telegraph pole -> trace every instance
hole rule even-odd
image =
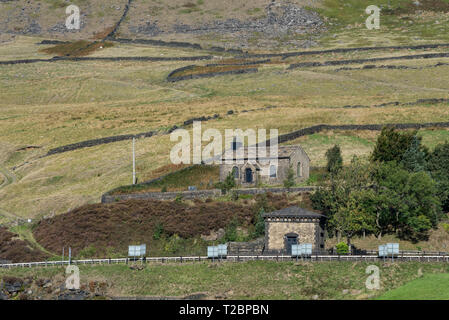
[[[132,184],[134,185],[136,182],[136,176],[135,159],[135,138],[133,138],[132,152],[133,162],[133,173]]]

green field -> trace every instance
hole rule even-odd
[[[412,281],[396,289],[387,292],[379,297],[377,298],[380,300],[449,300],[449,274],[427,274],[420,278]]]

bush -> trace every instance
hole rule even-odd
[[[265,221],[263,217],[262,217],[265,212],[263,208],[261,208],[257,214],[255,226],[254,234],[256,237],[261,236],[265,234]]]
[[[225,242],[233,242],[237,240],[238,236],[237,230],[238,224],[238,223],[237,219],[234,218],[226,228],[224,238]]]
[[[442,225],[444,230],[448,233],[449,233],[449,224],[447,223],[443,223],[443,225]]]
[[[222,193],[224,193],[225,194],[236,186],[235,180],[233,174],[232,170],[227,176],[225,180],[225,181],[217,183],[216,186],[217,188],[221,189]]]
[[[283,184],[285,188],[290,188],[294,186],[296,184],[294,174],[293,167],[292,169],[291,165],[288,171],[287,177],[284,181]]]
[[[164,247],[164,250],[169,253],[173,254],[179,252],[182,248],[182,238],[181,238],[176,234],[174,234],[174,235],[170,237]]]
[[[326,151],[327,164],[326,168],[328,172],[332,174],[336,173],[342,169],[343,165],[343,159],[341,155],[341,150],[339,146],[337,145],[333,145],[335,146],[331,148]]]
[[[161,223],[157,223],[154,229],[153,238],[155,240],[159,240],[162,236],[164,232],[163,224]]]
[[[342,255],[348,254],[349,252],[349,247],[346,243],[342,242],[341,242],[336,245],[337,253],[337,254]]]
[[[182,203],[183,198],[182,194],[177,194],[177,195],[174,200],[176,203]]]
[[[95,247],[91,245],[91,246],[86,247],[79,252],[78,256],[81,258],[94,258],[96,255],[97,251]]]

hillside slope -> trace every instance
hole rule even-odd
[[[311,6],[316,2],[308,0],[299,0],[275,2],[268,0],[256,0],[252,2],[204,0],[191,1],[185,0],[156,1],[140,0],[113,0],[106,3],[98,0],[65,1],[61,0],[53,1],[46,0],[42,1],[11,0],[0,2],[0,33],[4,33],[68,39],[83,39],[92,38],[101,34],[106,35],[117,26],[114,36],[133,38],[171,37],[191,35],[198,40],[203,36],[202,40],[221,38],[225,42],[228,36],[244,45],[252,38],[260,33],[273,39],[278,38],[289,33],[296,33],[300,34],[314,32],[323,27],[323,22],[317,13],[304,9],[303,6]],[[81,30],[66,30],[65,21],[68,16],[65,12],[66,7],[71,4],[76,4],[80,9]]]

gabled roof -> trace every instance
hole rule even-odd
[[[290,145],[284,146],[278,145],[277,152],[277,158],[275,154],[271,155],[270,152],[270,148],[268,145],[266,148],[266,157],[259,157],[257,154],[258,149],[256,146],[246,147],[241,147],[236,150],[228,149],[223,152],[223,159],[250,159],[248,158],[254,159],[257,155],[257,159],[271,159],[275,158],[280,159],[287,159],[291,157],[296,150],[302,150],[301,146],[297,145]],[[239,156],[243,153],[243,157]]]
[[[297,206],[293,206],[291,207],[290,207],[275,211],[268,213],[263,214],[264,218],[268,217],[277,218],[275,217],[284,218],[288,218],[293,217],[298,218],[323,218],[327,217],[323,215],[318,213],[313,212]]]

